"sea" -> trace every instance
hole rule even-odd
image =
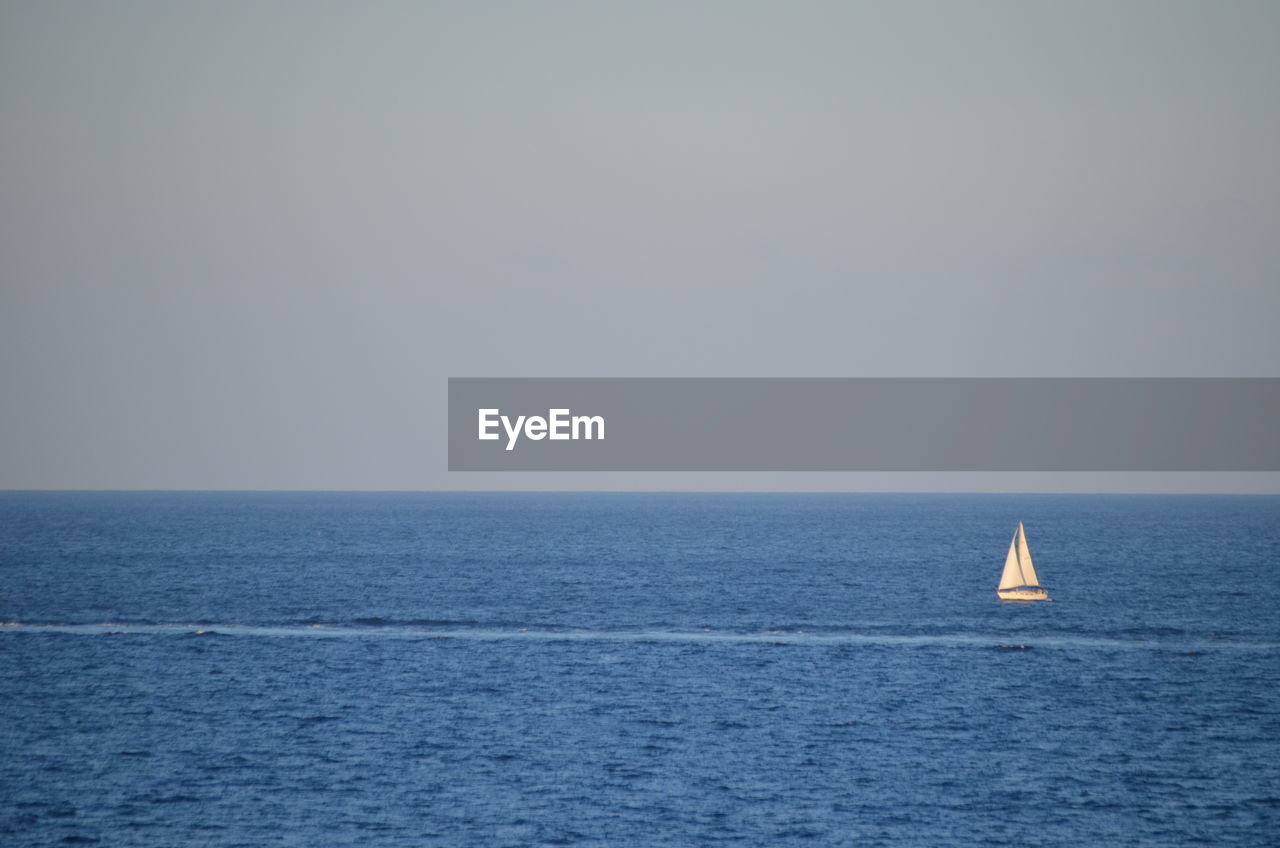
[[[1280,844],[1280,496],[584,493],[3,493],[0,499],[0,838],[2,846],[749,846],[1263,846]],[[1002,604],[994,591],[1018,520],[1051,602]]]

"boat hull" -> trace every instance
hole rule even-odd
[[[1002,601],[1045,601],[1049,600],[1048,591],[1041,587],[1020,587],[1011,589],[997,590],[997,594]]]

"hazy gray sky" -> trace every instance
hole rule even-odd
[[[449,475],[445,469],[445,379],[449,376],[1280,376],[1280,94],[1280,4],[1273,2],[554,2],[0,2],[0,488],[461,488],[520,487],[1280,490],[1279,475]]]

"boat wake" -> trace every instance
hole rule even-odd
[[[992,648],[1001,650],[1038,648],[1059,649],[1090,648],[1172,651],[1193,654],[1222,650],[1274,652],[1280,650],[1280,643],[1271,638],[1225,637],[1216,634],[1123,632],[1107,634],[1017,634],[990,632],[890,632],[882,626],[871,628],[783,628],[746,631],[714,628],[686,629],[673,628],[591,629],[568,625],[464,622],[443,620],[398,621],[376,618],[358,618],[349,623],[306,622],[285,624],[112,622],[94,623],[0,622],[0,633],[44,633],[92,636],[142,636],[359,639],[506,641],[755,644],[798,646],[895,646]]]

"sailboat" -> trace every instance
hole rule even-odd
[[[999,599],[1009,601],[1030,601],[1049,600],[1048,591],[1040,586],[1036,572],[1032,563],[1022,522],[1020,521],[1010,545],[997,591]]]

